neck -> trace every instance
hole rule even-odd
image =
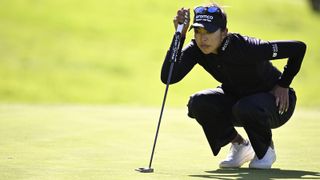
[[[218,54],[218,49],[214,49],[216,50],[212,51],[213,54]]]
[[[212,53],[217,54],[219,53],[219,50],[224,43],[225,39],[226,41],[227,36],[222,37],[221,35],[221,41],[219,47],[212,52]]]

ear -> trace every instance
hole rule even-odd
[[[228,28],[225,28],[222,32],[222,34],[223,38],[227,36],[228,32]]]

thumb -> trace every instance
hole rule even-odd
[[[278,107],[279,106],[280,98],[278,97],[276,97],[276,106]]]

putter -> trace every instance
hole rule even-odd
[[[181,34],[182,31],[184,26],[184,22],[183,24],[178,24],[178,26],[174,36],[173,43],[171,59],[171,61],[168,78],[167,80],[166,87],[163,100],[161,109],[159,119],[155,136],[153,146],[151,155],[149,165],[148,167],[144,167],[135,169],[137,171],[143,173],[153,173],[154,171],[155,170],[151,167],[157,140],[161,122],[162,117],[166,99],[168,91],[169,86],[171,79],[174,64],[176,61],[176,56],[177,56],[180,44]]]

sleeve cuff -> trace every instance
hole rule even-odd
[[[282,79],[281,80],[281,76],[277,83],[280,87],[287,88],[289,88],[291,82],[287,82]]]

